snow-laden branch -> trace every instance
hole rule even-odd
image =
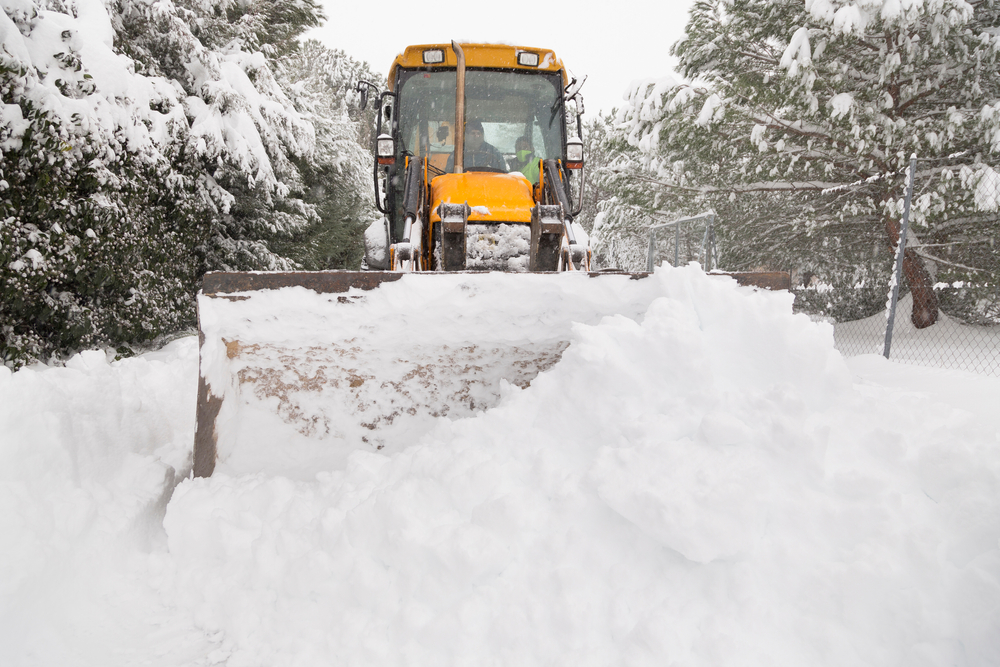
[[[690,187],[637,175],[630,175],[634,179],[658,185],[672,189],[701,194],[716,194],[768,192],[818,191],[822,192],[848,185],[842,183],[815,181],[777,181],[759,182],[729,187],[709,186]]]

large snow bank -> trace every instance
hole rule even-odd
[[[151,549],[163,550],[162,516],[176,482],[190,470],[190,445],[194,418],[197,347],[191,337],[175,342],[159,352],[110,364],[103,351],[88,351],[74,357],[63,367],[32,366],[13,373],[0,365],[0,545],[0,665],[73,665],[130,664],[109,662],[108,654],[142,637],[130,637],[132,619],[147,617],[131,607],[133,603],[148,610],[150,598],[136,597],[141,580],[127,563]]]
[[[0,654],[14,664],[53,664],[31,656],[78,655],[59,664],[206,664],[248,665],[407,664],[988,665],[1000,662],[1000,418],[995,414],[1000,382],[954,371],[899,367],[871,355],[845,362],[833,349],[831,328],[791,314],[789,295],[756,292],[689,268],[660,270],[653,278],[663,293],[638,317],[617,316],[575,327],[562,361],[521,390],[509,386],[494,409],[457,420],[442,418],[414,444],[396,451],[357,450],[342,466],[317,469],[314,480],[219,471],[210,479],[186,479],[175,489],[162,523],[167,542],[124,540],[121,524],[76,521],[76,528],[20,529],[13,519],[21,508],[48,513],[56,524],[73,523],[73,493],[90,503],[94,517],[121,505],[97,493],[119,481],[133,499],[170,488],[148,475],[125,473],[130,455],[152,469],[158,453],[176,457],[175,434],[190,430],[191,411],[179,404],[194,382],[193,342],[182,343],[164,368],[97,364],[75,381],[102,392],[85,401],[38,388],[40,379],[74,371],[29,370],[1,378],[3,431],[4,490],[25,489],[13,502],[2,502],[3,536],[17,537],[21,556],[2,551],[4,621],[37,592],[89,632],[68,633],[38,612],[12,629],[0,623]],[[10,578],[19,568],[41,573],[56,541],[69,553],[84,543],[107,560],[76,558],[76,575],[104,583],[99,596],[61,597],[40,578]],[[78,442],[64,434],[29,457],[46,410],[92,431]],[[113,448],[124,422],[138,435],[106,468],[59,466],[60,459]],[[161,411],[122,410],[128,402],[160,394],[171,425],[149,439]],[[111,382],[128,367],[145,378],[139,386]],[[80,411],[84,404],[109,407],[90,419]]]
[[[263,470],[313,480],[317,466],[342,468],[344,456],[363,444],[395,452],[414,443],[434,427],[438,416],[469,417],[500,404],[507,383],[523,388],[558,361],[579,324],[597,324],[609,313],[640,320],[653,301],[663,297],[663,285],[656,279],[633,280],[629,275],[603,275],[598,279],[574,271],[556,276],[498,273],[410,274],[369,291],[353,289],[347,294],[322,294],[300,287],[199,297],[199,319],[204,338],[201,350],[201,370],[213,395],[224,398],[216,423],[219,463],[230,474]]]

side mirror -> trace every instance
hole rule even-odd
[[[361,112],[365,110],[368,102],[369,89],[374,86],[370,83],[363,80],[359,80],[355,87],[355,91],[360,94],[360,102],[359,104]]]

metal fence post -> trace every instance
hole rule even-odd
[[[674,267],[679,264],[680,224],[696,222],[700,220],[707,220],[706,234],[702,244],[712,243],[710,251],[714,254],[715,237],[714,232],[714,211],[693,217],[683,218],[669,222],[651,225],[647,255],[647,271],[654,271],[656,247],[656,230],[673,225],[675,230],[674,249]],[[711,270],[711,260],[708,255],[709,250],[706,250],[706,260],[707,270]]]
[[[714,228],[714,212],[709,219],[709,223],[711,230],[711,248],[713,259],[713,261],[717,261],[718,257],[716,239],[716,234]]]
[[[714,212],[707,215],[707,221],[703,244],[705,251],[705,260],[704,264],[706,273],[713,270],[713,262],[715,255]]]
[[[680,225],[679,221],[675,226],[675,252],[674,265],[676,268],[679,264],[679,255]]]
[[[651,273],[654,271],[655,240],[656,232],[656,227],[651,225],[650,229],[649,242],[647,256],[647,271]]]
[[[896,308],[898,300],[898,296],[902,274],[902,267],[908,230],[908,220],[913,189],[916,157],[912,155],[908,171],[908,181],[904,204],[904,210],[897,248],[896,262],[894,274],[894,279],[887,318],[883,355],[887,360],[890,355]]]

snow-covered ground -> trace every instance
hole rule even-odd
[[[912,294],[908,293],[899,301],[890,348],[890,359],[898,362],[971,371],[1000,377],[1000,326],[987,326],[965,325],[951,318],[943,312],[939,312],[937,321],[932,327],[917,329],[908,316],[912,311]],[[882,354],[885,348],[886,313],[884,311],[863,319],[835,324],[835,341],[837,349],[849,356],[869,353]]]
[[[769,665],[997,665],[1000,657],[1000,378],[891,363],[875,355],[845,359],[833,349],[833,328],[791,313],[790,295],[753,291],[689,268],[659,270],[653,279],[662,293],[640,313],[575,326],[562,360],[523,389],[508,386],[493,409],[451,420],[442,416],[416,443],[403,448],[357,449],[340,467],[319,467],[311,479],[219,470],[209,479],[188,479],[197,377],[197,342],[190,336],[145,356],[109,363],[102,352],[84,352],[67,365],[0,372],[0,665],[164,665]]]

